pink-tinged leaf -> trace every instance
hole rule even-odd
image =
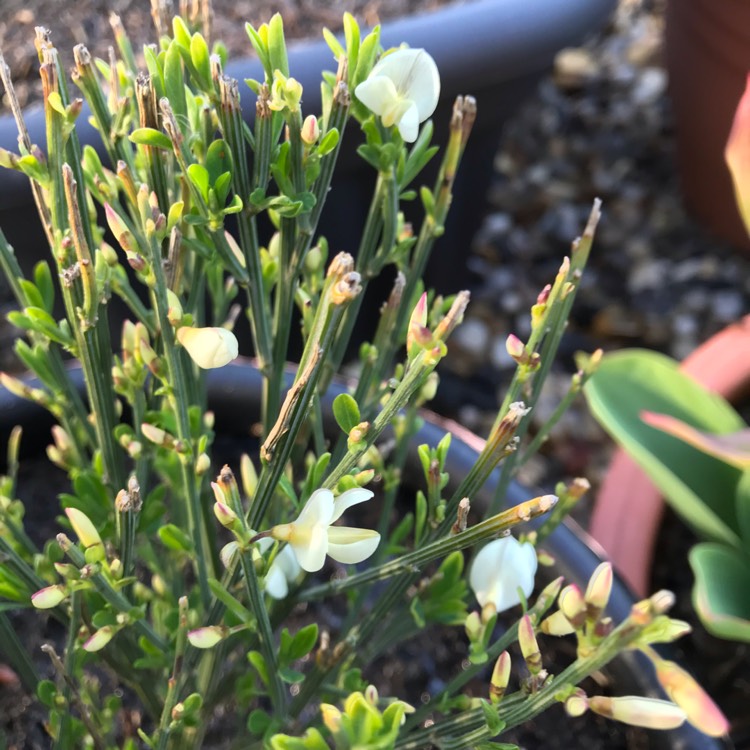
[[[641,415],[642,420],[649,425],[673,436],[701,451],[715,457],[740,469],[750,468],[750,429],[744,429],[730,434],[718,435],[700,431],[680,420],[668,415],[645,411]]]
[[[725,149],[725,160],[729,168],[733,182],[736,202],[741,216],[750,234],[750,74],[749,72],[745,90],[738,104],[730,133]]]

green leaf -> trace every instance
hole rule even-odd
[[[324,135],[319,144],[318,149],[318,155],[323,156],[333,151],[338,144],[340,137],[339,129],[332,128]]]
[[[295,635],[289,647],[287,654],[291,660],[296,660],[302,658],[312,651],[318,639],[318,626],[315,622],[299,630]]]
[[[605,355],[598,370],[584,388],[590,409],[599,422],[645,471],[679,515],[706,539],[739,545],[734,499],[740,474],[737,470],[644,423],[640,415],[644,410],[671,415],[700,430],[722,434],[742,429],[743,422],[733,409],[720,397],[707,391],[678,370],[676,362],[660,354],[644,350],[630,350]]]
[[[738,484],[735,501],[735,507],[738,526],[744,545],[745,551],[750,553],[750,470],[744,472]]]
[[[247,655],[248,660],[256,670],[263,683],[267,686],[269,683],[269,675],[267,666],[263,657],[258,651],[250,651]]]
[[[208,579],[209,587],[214,596],[231,612],[242,622],[250,622],[253,618],[252,613],[238,600],[227,591],[221,583],[215,579]]]
[[[357,84],[366,79],[373,67],[379,51],[380,43],[380,26],[376,25],[372,30],[365,38],[360,45],[356,68],[353,72],[350,64],[350,78],[349,82],[350,90],[353,91]]]
[[[280,13],[275,13],[268,24],[268,44],[269,60],[272,72],[278,70],[285,76],[289,77],[289,70],[286,47],[285,43],[282,17]]]
[[[693,604],[703,624],[710,633],[719,637],[732,640],[750,642],[750,561],[746,555],[739,551],[716,543],[704,543],[696,545],[691,551],[689,558],[695,577],[695,583],[693,591]]]
[[[24,293],[28,305],[36,307],[45,311],[49,315],[49,311],[47,309],[43,298],[40,292],[34,283],[26,279],[20,279],[19,283]],[[54,326],[54,320],[49,316],[49,317]]]
[[[209,174],[207,169],[201,164],[194,163],[190,165],[187,170],[189,178],[201,194],[204,200],[208,204],[209,194]]]
[[[212,87],[210,56],[209,48],[205,40],[201,34],[196,32],[192,37],[190,44],[190,53],[193,64],[199,77],[198,83],[205,91],[210,91]]]
[[[247,721],[247,727],[250,732],[261,737],[263,735],[272,723],[272,717],[266,712],[261,709],[255,709],[250,714]]]
[[[179,16],[175,16],[172,21],[173,33],[173,37],[177,44],[186,49],[189,49],[191,44],[191,36],[188,28],[183,19]]]
[[[163,544],[170,549],[181,552],[191,552],[193,548],[192,542],[187,534],[174,524],[167,524],[159,529],[157,533]]]
[[[351,69],[356,70],[360,45],[360,31],[357,22],[351,13],[346,12],[343,17],[343,21],[345,38],[347,51],[348,63]]]
[[[41,680],[37,687],[37,696],[43,705],[47,706],[49,708],[53,708],[55,705],[55,700],[57,693],[57,688],[54,682],[47,680]]]
[[[164,84],[166,97],[169,101],[181,130],[186,131],[187,105],[185,91],[185,84],[182,63],[182,58],[177,41],[172,41],[167,49],[164,61]]]
[[[323,35],[324,39],[337,59],[346,55],[346,51],[334,34],[329,29],[325,28],[323,30]]]
[[[40,261],[34,266],[33,275],[36,286],[42,298],[42,302],[41,307],[51,314],[53,312],[55,295],[55,287],[49,265],[46,261]]]
[[[337,423],[347,435],[350,431],[361,422],[360,410],[356,401],[350,394],[342,393],[335,398],[333,404],[333,413]]]
[[[129,136],[129,140],[134,143],[139,145],[143,145],[170,150],[172,149],[172,142],[166,134],[156,129],[147,127],[135,129]]]
[[[498,735],[505,725],[505,723],[500,719],[496,708],[491,705],[488,701],[482,699],[481,704],[482,711],[488,728],[492,736]]]

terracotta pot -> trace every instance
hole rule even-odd
[[[215,417],[216,433],[241,441],[249,438],[249,426],[259,416],[262,378],[256,367],[249,360],[239,360],[225,367],[207,372],[207,400]],[[445,492],[450,495],[475,462],[485,442],[455,422],[424,411],[424,423],[412,441],[403,478],[406,487],[422,486],[423,477],[417,448],[421,444],[437,445],[448,431],[453,436],[445,467],[451,478]],[[544,549],[555,558],[555,572],[584,586],[602,559],[602,548],[575,523],[568,519],[545,540]],[[21,400],[0,387],[0,438],[5,438],[14,424],[23,424],[24,436],[23,445],[27,453],[40,455],[49,439],[49,430],[54,421],[48,413],[32,403]],[[635,651],[629,651],[618,657],[606,668],[621,694],[664,696],[646,657]],[[659,750],[721,750],[723,743],[704,735],[687,723],[674,730],[649,732],[649,747]],[[635,601],[629,588],[616,574],[606,612],[617,622],[627,618]],[[326,429],[337,435],[339,431],[332,414],[332,400],[347,389],[341,382],[335,382],[321,399]],[[475,508],[486,507],[494,495],[500,472],[495,472],[472,500]],[[506,497],[506,505],[519,503],[541,492],[512,483]],[[83,390],[81,369],[71,369],[71,379],[77,388]],[[675,658],[668,650],[661,650],[667,658]],[[3,657],[3,642],[0,638],[0,657]],[[0,451],[0,472],[4,454]]]
[[[670,0],[667,8],[666,45],[669,88],[674,108],[678,163],[682,190],[687,208],[719,237],[744,250],[750,250],[750,242],[736,208],[730,175],[724,162],[723,153],[737,104],[744,90],[747,73],[750,69],[750,4],[745,0]]]
[[[650,587],[650,579],[657,535],[664,511],[664,503],[659,491],[639,466],[620,448],[615,454],[598,495],[591,523],[591,533],[602,546],[625,580],[638,595],[645,595]],[[695,350],[681,365],[681,370],[709,389],[736,404],[750,395],[750,314],[740,321],[723,330]]]

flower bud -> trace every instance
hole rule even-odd
[[[201,476],[207,472],[210,468],[211,464],[210,457],[204,452],[198,456],[196,461],[195,470],[197,475]]]
[[[657,678],[671,700],[679,706],[685,713],[689,722],[705,734],[714,737],[725,735],[729,729],[729,723],[719,708],[690,674],[673,662],[659,659],[655,664]]]
[[[79,539],[82,545],[86,548],[102,545],[102,541],[96,528],[87,516],[81,511],[75,508],[66,508],[65,512],[72,527]]]
[[[613,582],[613,575],[611,563],[607,562],[603,562],[596,568],[589,581],[585,595],[585,600],[588,606],[589,612],[589,616],[593,619],[597,619],[601,613],[606,607],[609,600]]]
[[[567,714],[572,717],[577,717],[583,715],[589,709],[589,700],[583,691],[578,690],[565,700],[564,708]]]
[[[422,349],[430,345],[432,341],[432,334],[427,326],[427,294],[423,293],[420,298],[411,315],[407,331],[407,352],[410,357],[415,356]]]
[[[509,683],[511,664],[511,659],[508,651],[503,651],[498,658],[493,669],[489,690],[489,696],[494,706],[500,702],[506,690]]]
[[[208,649],[213,647],[223,640],[229,634],[229,630],[226,626],[207,626],[188,632],[187,638],[193,647],[201,649]]]
[[[470,641],[476,641],[480,636],[483,631],[483,628],[479,613],[476,611],[472,611],[467,617],[465,621],[465,630]]]
[[[531,619],[529,615],[524,615],[520,620],[518,626],[518,643],[530,673],[535,676],[540,673],[542,669],[542,658],[534,631],[534,627]]]
[[[112,626],[104,626],[98,630],[84,642],[82,648],[88,652],[96,652],[101,650],[109,643],[116,633],[116,629]]]
[[[222,502],[218,501],[214,503],[213,509],[215,516],[221,525],[230,529],[235,525],[238,520],[237,516],[231,508]],[[216,483],[212,483],[212,487],[214,487],[214,491],[216,494]]]
[[[559,636],[567,635],[575,632],[575,628],[562,611],[558,610],[543,620],[540,626],[541,632],[548,635]]]
[[[213,369],[225,366],[238,356],[238,342],[233,333],[225,328],[217,327],[196,328],[188,326],[183,326],[177,330],[176,337],[196,364],[203,369]]]
[[[652,729],[667,730],[681,726],[686,718],[685,712],[678,706],[668,701],[634,696],[618,697],[614,698],[599,696],[589,698],[589,708],[599,715],[631,725]]]
[[[317,119],[314,115],[308,115],[304,120],[301,131],[301,139],[306,145],[311,146],[317,142],[320,135],[320,130]]]
[[[558,601],[558,605],[560,610],[570,622],[576,630],[584,625],[586,617],[586,603],[580,588],[575,584],[571,584],[562,589]]]
[[[54,585],[43,588],[31,595],[31,602],[34,607],[38,609],[50,609],[55,607],[61,603],[67,596],[67,592],[65,587],[61,585]]]
[[[167,316],[169,321],[173,326],[177,326],[181,324],[183,316],[183,309],[180,301],[178,297],[171,289],[167,289],[167,295],[168,307]]]
[[[219,555],[222,563],[226,569],[230,569],[234,564],[237,558],[239,551],[239,545],[237,541],[231,541],[224,546],[220,551]]]
[[[342,715],[340,710],[331,704],[323,703],[320,706],[323,722],[330,732],[335,735],[341,730],[342,720]]]

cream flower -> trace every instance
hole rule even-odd
[[[302,570],[291,547],[287,544],[279,551],[266,574],[263,585],[267,594],[277,600],[283,599],[287,596],[289,589],[289,583],[295,583]],[[257,543],[262,553],[266,551],[275,543],[271,538],[267,537],[262,539]]]
[[[356,97],[371,111],[382,118],[383,123],[387,128],[396,125],[403,139],[408,142],[413,142],[417,139],[419,124],[431,116],[437,105],[440,92],[440,80],[437,67],[432,57],[423,49],[400,49],[385,56],[375,65],[367,79],[358,85],[355,90]]]
[[[362,488],[353,488],[335,498],[329,489],[317,489],[310,497],[296,520],[292,523],[275,526],[270,533],[276,539],[288,542],[301,567],[308,572],[316,572],[322,568],[327,554],[337,561],[348,564],[361,562],[374,553],[380,541],[380,534],[371,530],[338,526],[332,526],[348,507],[369,500],[373,495],[372,491]]]
[[[196,364],[203,369],[212,369],[222,367],[238,357],[238,341],[232,332],[222,327],[212,327],[196,328],[188,326],[183,326],[177,330],[176,337]]]
[[[491,603],[497,612],[501,612],[520,603],[519,587],[525,597],[530,596],[534,585],[534,578],[537,567],[537,558],[534,546],[527,542],[521,543],[511,535],[494,540],[481,549],[474,559],[470,573],[469,581],[479,603],[483,607]]]

